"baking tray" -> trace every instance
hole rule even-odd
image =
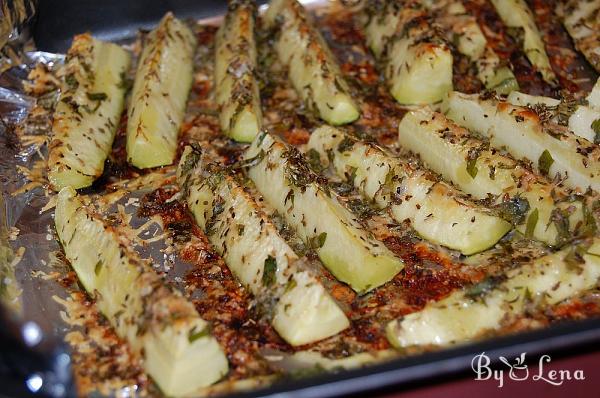
[[[500,356],[511,358],[527,353],[527,361],[536,361],[541,354],[552,354],[553,358],[565,355],[574,355],[580,352],[594,350],[600,340],[600,319],[558,323],[541,330],[490,339],[480,342],[398,359],[356,370],[276,383],[267,388],[234,395],[242,397],[256,396],[299,397],[327,397],[357,395],[363,396],[415,388],[422,384],[438,383],[453,377],[475,377],[470,366],[474,356],[484,351],[495,364]],[[68,48],[73,35],[85,31],[90,31],[101,39],[120,41],[133,37],[139,28],[147,28],[156,23],[165,12],[172,11],[180,18],[216,18],[224,12],[227,3],[222,0],[104,0],[100,3],[92,0],[39,0],[38,12],[32,31],[38,50],[52,52],[64,52]],[[52,360],[46,365],[45,360],[56,357],[63,349],[59,343],[52,342],[41,350],[31,351],[18,343],[10,333],[0,333],[0,350],[3,355],[10,351],[19,358],[30,358],[22,363],[26,373],[45,366],[52,367]],[[0,397],[24,397],[27,391],[18,387],[23,380],[18,374],[12,380],[17,387],[12,388],[0,378]],[[0,330],[8,330],[7,319],[0,316]],[[65,380],[67,388],[64,396],[74,396],[74,392]],[[0,371],[3,365],[0,359]]]

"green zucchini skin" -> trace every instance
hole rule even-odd
[[[547,175],[551,179],[558,175],[564,179],[563,185],[583,193],[589,188],[600,192],[600,148],[584,138],[574,134],[566,128],[550,122],[543,122],[535,111],[526,107],[512,105],[511,103],[491,98],[452,92],[447,97],[441,106],[447,116],[458,124],[488,139],[492,146],[499,149],[504,148],[517,159],[531,162],[533,167],[538,173]]]
[[[142,355],[144,368],[167,396],[179,396],[192,393],[221,379],[228,371],[228,363],[224,353],[214,337],[210,334],[210,325],[199,316],[193,304],[184,299],[180,293],[167,286],[164,280],[151,267],[140,260],[136,253],[130,249],[130,243],[110,226],[106,225],[77,195],[70,186],[59,191],[55,217],[56,230],[66,256],[88,294],[94,298],[99,309],[120,337],[127,341],[133,351]]]
[[[241,0],[231,2],[226,16],[215,38],[215,98],[220,110],[219,118],[222,131],[228,136],[239,142],[251,142],[262,127],[262,114],[260,104],[259,86],[256,78],[257,56],[255,33],[255,22],[256,6],[253,1]]]
[[[270,315],[272,325],[282,338],[294,346],[309,344],[334,335],[350,326],[348,319],[317,278],[279,234],[276,228],[246,188],[241,184],[223,166],[201,160],[201,148],[185,147],[178,171],[178,180],[187,203],[199,226],[204,230],[212,244],[239,281],[250,290]]]
[[[257,136],[244,155],[247,161],[252,160],[252,165],[247,168],[247,174],[261,193],[268,204],[284,216],[288,224],[294,229],[305,243],[313,247],[324,265],[339,280],[346,283],[361,295],[391,280],[404,266],[403,261],[392,254],[383,243],[376,240],[361,226],[359,220],[345,207],[339,201],[336,194],[323,185],[320,177],[312,172],[297,149],[286,144],[268,133],[264,132]]]
[[[453,74],[452,69],[453,59],[451,51],[444,38],[439,36],[428,18],[428,9],[420,2],[413,0],[400,3],[394,1],[374,2],[373,6],[367,8],[368,20],[365,29],[367,44],[381,64],[392,95],[399,103],[408,105],[429,104],[441,101],[447,92],[451,91],[453,87],[452,78]]]
[[[179,129],[184,117],[187,101],[193,78],[193,58],[196,45],[196,39],[193,33],[185,24],[174,17],[171,13],[167,13],[156,28],[148,34],[144,41],[144,47],[140,57],[133,87],[131,102],[128,111],[127,136],[126,148],[128,161],[134,166],[140,168],[150,168],[172,164],[175,159]]]
[[[60,97],[53,116],[52,139],[49,147],[48,168],[48,177],[51,188],[57,191],[68,186],[78,189],[90,186],[94,180],[102,175],[105,161],[110,151],[125,104],[126,89],[123,80],[130,67],[131,57],[129,53],[116,44],[108,43],[95,39],[88,34],[76,35],[67,54],[65,65],[62,70],[63,84]]]
[[[504,321],[513,319],[524,313],[528,306],[541,304],[553,305],[593,288],[600,277],[600,239],[596,238],[581,243],[575,247],[569,247],[555,253],[544,256],[522,266],[509,271],[501,278],[485,280],[479,284],[454,293],[442,300],[428,305],[422,311],[410,314],[401,319],[390,322],[386,329],[388,339],[392,345],[398,348],[420,345],[445,345],[465,343],[478,337],[486,332],[499,329]],[[569,259],[573,250],[582,249],[576,265]]]
[[[517,230],[551,246],[559,246],[566,243],[567,236],[577,236],[577,226],[584,219],[582,202],[574,199],[563,190],[555,186],[543,178],[530,172],[512,158],[490,148],[488,144],[474,137],[465,129],[452,122],[442,114],[434,112],[428,108],[408,112],[399,125],[399,143],[403,148],[419,155],[422,162],[429,168],[451,182],[461,190],[476,199],[491,200],[493,206],[500,210],[502,216],[515,225]],[[556,219],[557,214],[565,215]]]
[[[279,59],[289,70],[289,77],[295,89],[307,105],[311,109],[322,119],[333,125],[341,125],[353,122],[360,117],[360,110],[350,93],[349,88],[341,73],[339,66],[327,44],[308,16],[303,6],[296,0],[272,0],[263,19],[266,28],[274,30],[276,35],[275,50]]]
[[[328,164],[342,178],[352,175],[354,185],[366,199],[375,203],[379,208],[387,208],[391,216],[399,222],[408,219],[417,233],[428,240],[459,251],[463,254],[470,255],[490,248],[512,228],[511,224],[496,216],[491,215],[487,210],[474,204],[464,195],[445,183],[437,181],[425,172],[416,169],[400,159],[391,156],[374,144],[357,140],[346,133],[329,126],[321,126],[313,132],[307,145],[307,150],[313,150],[319,153],[322,164]]]

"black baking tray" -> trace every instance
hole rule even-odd
[[[306,379],[281,381],[268,388],[235,395],[242,397],[256,396],[303,397],[365,396],[411,389],[423,384],[438,383],[454,377],[475,378],[470,365],[474,356],[484,352],[495,362],[500,355],[511,358],[527,352],[527,359],[534,362],[541,354],[552,354],[553,358],[595,350],[600,339],[600,319],[558,323],[542,330],[489,339],[481,342],[451,348],[425,354],[408,357],[356,370],[324,375]],[[116,41],[132,37],[139,28],[149,27],[156,23],[165,12],[172,11],[180,18],[205,18],[222,14],[226,8],[226,2],[222,0],[105,0],[101,1],[87,0],[39,0],[37,17],[33,26],[33,35],[38,49],[51,52],[63,52],[67,49],[74,34],[89,31],[101,38]],[[19,393],[10,393],[0,378],[0,397],[24,397]],[[18,347],[0,333],[0,349]],[[5,330],[6,326],[0,316],[0,330]]]

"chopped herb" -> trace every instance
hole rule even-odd
[[[582,208],[583,218],[582,223],[580,227],[577,232],[578,237],[583,237],[594,236],[598,230],[596,220],[593,213],[593,210],[589,209],[585,204],[582,204]]]
[[[591,127],[595,134],[594,141],[594,143],[599,144],[600,142],[600,119],[597,119],[592,122]]]
[[[329,185],[333,191],[340,195],[344,196],[350,194],[353,190],[354,189],[353,185],[345,181],[340,181],[342,182],[330,182]]]
[[[345,136],[338,146],[337,149],[338,152],[342,153],[352,148],[354,144],[354,140],[352,140],[349,136]]]
[[[537,208],[535,208],[529,215],[527,219],[525,235],[526,237],[530,238],[532,237],[539,218],[539,213]]]
[[[203,337],[205,337],[209,335],[210,331],[208,326],[204,327],[201,331],[196,331],[196,326],[194,326],[188,333],[188,340],[190,344],[199,339]]]
[[[528,200],[518,195],[513,196],[515,197],[504,200],[496,206],[496,210],[499,212],[500,216],[514,225],[520,225],[525,221],[525,217],[528,212],[530,208]]]
[[[503,277],[494,276],[490,276],[477,283],[467,288],[465,292],[465,297],[474,300],[480,299],[499,285],[503,281]]]
[[[355,214],[361,219],[369,218],[369,217],[373,216],[376,212],[369,204],[359,199],[351,199],[347,204],[350,210]]]
[[[476,165],[477,158],[473,158],[475,159],[468,159],[467,162],[467,166],[466,168],[469,175],[474,179],[476,176],[478,172]]]
[[[273,285],[276,280],[276,276],[277,266],[276,259],[269,255],[264,262],[264,267],[262,277],[262,283],[265,287],[269,287]]]
[[[65,76],[65,81],[67,85],[68,85],[70,89],[74,90],[79,86],[79,82],[78,81],[73,73],[72,73]]]
[[[327,233],[326,232],[322,232],[322,233],[318,235],[311,238],[310,244],[311,248],[315,249],[319,249],[322,248],[325,243],[327,237]]]
[[[321,157],[318,151],[312,148],[306,153],[308,163],[312,170],[316,172],[317,173],[319,173],[324,170],[323,164],[321,162]]]
[[[556,245],[561,246],[570,241],[572,237],[570,231],[570,225],[569,218],[570,214],[568,210],[564,209],[556,208],[552,211],[550,219],[554,224],[557,230],[557,238]]]
[[[93,101],[103,101],[107,99],[108,98],[106,93],[99,92],[97,93],[88,93],[86,94],[88,98],[89,99]]]
[[[286,293],[290,291],[296,287],[297,285],[297,283],[295,279],[290,279],[287,284],[285,289],[284,293]]]
[[[540,156],[538,160],[538,167],[542,175],[548,176],[551,167],[554,162],[554,160],[548,150],[544,150],[542,154]]]
[[[583,271],[583,265],[586,263],[583,257],[587,252],[589,245],[581,244],[572,247],[564,258],[564,261],[570,271],[580,273]]]
[[[102,260],[99,260],[96,264],[94,270],[95,275],[98,276],[100,273],[102,269],[103,264]]]

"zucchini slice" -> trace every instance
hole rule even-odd
[[[148,264],[144,264],[130,248],[130,244],[110,226],[106,225],[94,211],[86,206],[71,187],[65,187],[58,195],[55,217],[56,230],[66,256],[88,294],[96,300],[97,306],[113,327],[119,336],[128,342],[133,351],[142,355],[144,369],[156,382],[167,396],[179,396],[193,392],[199,388],[214,383],[228,372],[228,362],[220,346],[210,332],[210,325],[200,317],[191,303],[184,299],[180,293],[168,287],[163,279]]]
[[[374,144],[360,141],[341,131],[328,126],[322,126],[313,132],[307,145],[307,150],[317,151],[323,164],[329,164],[340,177],[352,176],[354,186],[369,200],[373,201],[381,208],[388,208],[392,217],[399,222],[408,219],[417,233],[426,239],[450,248],[458,250],[463,254],[468,255],[482,251],[491,247],[511,229],[511,224],[498,217],[492,215],[486,210],[473,204],[463,195],[443,182],[438,182],[424,172],[415,169],[400,159],[391,156]]]
[[[334,125],[340,125],[352,122],[360,116],[359,109],[349,92],[349,88],[333,55],[327,44],[313,24],[303,6],[296,0],[272,0],[264,17],[265,26],[276,31],[275,49],[279,59],[289,70],[289,77],[296,90],[309,108],[316,112],[323,120]]]
[[[492,99],[483,99],[477,96],[454,92],[449,94],[442,108],[446,110],[447,116],[460,125],[488,138],[491,145],[499,149],[504,148],[516,158],[531,162],[537,171],[552,178],[558,174],[564,178],[564,185],[584,192],[590,187],[595,190],[600,190],[600,148],[584,138],[576,136],[565,128],[554,123],[542,122],[538,114],[531,109]]]
[[[329,190],[326,184],[322,184],[322,178],[312,172],[301,154],[295,147],[289,146],[264,131],[258,135],[243,157],[250,163],[247,174],[268,203],[281,214],[305,243],[314,249],[327,269],[339,280],[348,284],[359,294],[365,293],[391,280],[403,268],[404,262],[392,254],[383,243],[378,241],[360,225],[359,220],[345,207],[339,201],[335,193]]]
[[[545,180],[529,172],[513,159],[491,149],[483,142],[470,136],[469,132],[453,123],[441,114],[425,108],[407,113],[399,125],[399,142],[402,147],[419,155],[426,166],[457,186],[461,190],[477,199],[493,199],[493,203],[503,217],[512,223],[521,232],[547,244],[553,246],[565,244],[575,232],[577,225],[583,218],[582,202],[571,199],[567,194]]]
[[[522,29],[523,33],[523,50],[528,59],[535,68],[539,71],[546,82],[552,84],[557,84],[557,78],[552,68],[540,33],[536,25],[533,14],[524,0],[491,0],[491,1],[503,22],[507,27],[512,28]]]
[[[192,32],[185,24],[174,17],[171,13],[167,13],[156,28],[147,35],[137,69],[128,116],[126,145],[128,161],[137,168],[148,168],[172,164],[175,157],[179,128],[184,116],[187,98],[192,85],[193,73],[193,57],[196,44],[196,39]]]
[[[578,136],[586,139],[591,142],[599,143],[600,139],[600,127],[596,121],[600,120],[600,80],[598,80],[592,91],[586,98],[588,104],[584,105],[572,105],[575,109],[572,114],[568,115],[568,129]],[[508,102],[514,105],[525,106],[535,109],[539,109],[545,112],[549,112],[552,117],[552,121],[560,122],[558,114],[564,111],[561,107],[565,108],[560,100],[548,97],[530,95],[514,91],[507,98]],[[565,110],[570,111],[570,109]]]
[[[262,116],[258,83],[255,76],[257,64],[257,53],[254,33],[256,6],[254,1],[243,0],[231,2],[228,12],[216,36],[215,75],[215,97],[220,110],[220,123],[222,131],[235,140],[241,142],[251,142],[262,127]]]
[[[454,42],[458,51],[469,58],[476,67],[479,80],[489,89],[495,90],[499,94],[506,94],[520,87],[511,69],[507,66],[502,66],[499,57],[489,45],[475,17],[469,14],[460,0],[426,1],[428,8],[441,15],[437,18],[449,37],[445,38]]]
[[[294,346],[308,344],[335,335],[349,326],[348,319],[317,278],[303,263],[282,237],[262,209],[243,186],[221,166],[201,161],[200,147],[187,147],[183,153],[178,172],[178,179],[189,207],[199,225],[206,233],[210,241],[239,281],[254,294],[272,316],[271,321],[276,331],[289,343]]]
[[[52,188],[57,191],[67,186],[77,189],[89,186],[103,173],[105,161],[110,151],[124,106],[126,89],[123,80],[130,66],[131,58],[130,54],[119,46],[92,38],[89,34],[76,35],[68,52],[63,70],[63,88],[54,113],[52,130],[53,136],[49,148],[48,169],[48,177]]]
[[[542,257],[520,267],[509,271],[502,277],[489,277],[481,282],[464,290],[453,293],[445,299],[428,305],[422,311],[410,314],[401,319],[390,322],[387,327],[387,336],[392,345],[399,348],[417,345],[444,345],[466,342],[481,335],[485,332],[499,329],[505,320],[512,320],[525,312],[527,308],[541,303],[553,305],[595,287],[600,276],[600,238],[596,238]]]
[[[430,19],[427,15],[427,10],[420,2],[411,0],[403,3],[387,0],[382,3],[374,2],[372,7],[367,8],[369,16],[365,31],[367,43],[382,65],[392,95],[400,104],[429,104],[441,101],[447,92],[452,91],[452,68],[453,58],[449,47],[443,38],[439,36]]]
[[[557,8],[557,12],[563,18],[563,23],[573,40],[576,47],[586,58],[591,65],[600,73],[600,17],[600,0],[566,0],[560,2]]]

